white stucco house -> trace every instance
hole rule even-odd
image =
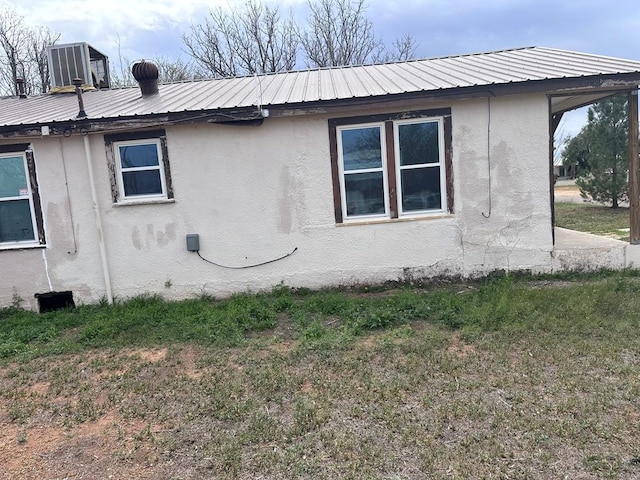
[[[0,98],[0,307],[22,298],[25,306],[37,309],[40,301],[89,302],[149,293],[184,299],[204,292],[216,296],[267,289],[281,283],[314,288],[441,276],[478,276],[497,270],[548,272],[563,268],[554,249],[552,136],[563,112],[621,91],[635,97],[640,79],[640,62],[539,47],[388,64],[307,70],[247,77],[159,85],[156,93],[127,88]]]

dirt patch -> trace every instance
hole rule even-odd
[[[163,348],[158,350],[150,350],[142,349],[136,351],[137,355],[143,360],[153,363],[156,363],[166,359],[168,348]]]
[[[33,384],[29,389],[31,394],[37,395],[40,396],[44,396],[48,391],[50,387],[50,383],[48,382],[40,382]]]
[[[307,378],[301,386],[300,389],[301,392],[308,394],[313,392],[313,386],[309,380]]]
[[[378,342],[378,335],[374,334],[371,334],[358,341],[359,346],[361,346],[367,349],[368,350],[375,348]]]
[[[193,347],[189,346],[182,350],[180,356],[184,366],[184,370],[187,377],[191,379],[197,379],[201,378],[203,373],[202,369],[198,368],[196,362],[198,355]]]
[[[562,202],[571,202],[578,203],[589,202],[590,200],[583,198],[580,194],[579,186],[574,185],[570,185],[568,186],[556,186],[554,189],[554,200]]]
[[[447,349],[447,352],[460,358],[464,358],[477,352],[474,346],[463,342],[457,333],[451,336],[450,344]]]
[[[138,419],[128,411],[123,412],[120,403],[110,398],[114,391],[106,389],[105,384],[123,382],[122,378],[127,372],[140,366],[141,362],[155,364],[168,360],[168,348],[157,349],[135,349],[117,353],[103,352],[83,356],[79,359],[61,357],[49,362],[50,370],[58,369],[56,375],[69,375],[63,382],[59,379],[48,381],[39,367],[9,388],[15,389],[16,395],[8,397],[0,403],[1,418],[0,423],[0,480],[9,479],[54,478],[76,478],[158,478],[159,470],[152,467],[159,459],[153,439],[158,433],[166,431],[166,426],[161,423]],[[202,374],[202,369],[197,366],[198,353],[196,348],[190,346],[179,352],[178,359],[182,364],[178,369],[191,379],[198,379]],[[10,421],[10,412],[19,408],[32,411],[24,421]],[[83,408],[87,409],[85,420],[72,415]],[[60,395],[51,392],[53,381],[64,392]],[[4,367],[2,376],[6,378],[13,367]],[[83,391],[89,387],[94,393],[89,396]]]
[[[0,480],[11,479],[52,478],[52,472],[55,472],[55,478],[137,478],[157,478],[152,468],[158,457],[153,442],[147,440],[157,432],[163,431],[163,425],[151,424],[141,420],[123,418],[116,406],[106,411],[95,420],[68,426],[61,423],[58,417],[49,417],[47,425],[44,420],[35,418],[25,424],[13,422],[0,424],[0,464],[2,468]],[[44,383],[38,383],[27,388],[34,396],[40,394],[45,390]]]
[[[265,350],[268,352],[275,352],[283,354],[289,353],[294,349],[298,342],[290,341],[281,341],[267,346]]]

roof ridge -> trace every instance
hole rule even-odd
[[[256,74],[248,74],[233,76],[229,76],[214,78],[205,78],[161,83],[167,85],[189,83],[204,81],[226,80],[243,78],[260,77],[266,77],[276,75],[322,71],[335,71],[366,67],[373,67],[385,65],[406,64],[417,62],[427,62],[431,61],[458,58],[480,56],[515,51],[535,49],[542,47],[532,46],[525,47],[517,47],[463,54],[455,54],[431,57],[418,58],[414,59],[374,63],[367,63],[351,65],[345,65],[318,67],[311,67],[275,72],[267,72]],[[119,87],[123,89],[128,87]]]

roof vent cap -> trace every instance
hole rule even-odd
[[[158,67],[151,62],[141,60],[133,65],[131,70],[134,78],[138,83],[143,96],[150,95],[158,94],[158,82],[159,74]]]

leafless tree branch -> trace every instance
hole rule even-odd
[[[56,43],[61,35],[43,27],[32,28],[25,24],[24,18],[18,14],[15,8],[7,4],[0,4],[0,94],[11,95],[18,94],[16,78],[23,78],[25,82],[26,92],[30,94],[45,92],[49,86],[48,62],[46,56],[47,47]]]
[[[364,0],[319,0],[315,2],[309,0],[308,5],[310,12],[307,28],[300,35],[301,46],[306,56],[308,66],[317,67],[364,64],[373,60],[372,55],[383,46],[382,41],[375,36],[372,23],[366,16],[366,8]]]
[[[183,35],[183,41],[188,53],[202,70],[214,77],[227,77],[245,74],[266,73],[291,70],[295,66],[298,43],[296,26],[291,15],[285,19],[281,18],[277,7],[270,7],[257,0],[249,0],[243,10],[229,12],[220,7],[211,10],[204,23],[191,25],[191,33]]]

